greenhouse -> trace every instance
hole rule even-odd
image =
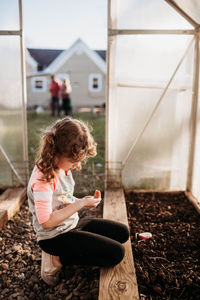
[[[18,292],[23,287],[21,281],[27,268],[32,285],[25,284],[23,299],[28,299],[28,294],[34,290],[30,299],[44,297],[48,293],[52,297],[56,295],[57,299],[97,299],[102,300],[119,299],[123,300],[138,299],[199,299],[200,289],[199,247],[200,243],[199,233],[200,193],[200,108],[199,73],[200,4],[198,0],[108,0],[107,62],[105,154],[105,189],[103,206],[101,211],[103,218],[121,222],[130,228],[130,238],[125,244],[125,256],[118,266],[100,269],[99,277],[96,269],[70,269],[67,281],[62,272],[62,283],[53,289],[48,287],[39,281],[40,255],[34,245],[17,241],[13,253],[19,252],[21,256],[19,262],[23,263],[27,254],[27,261],[20,272],[16,271]],[[26,67],[22,7],[22,0],[1,0],[3,4],[0,11],[0,64],[1,68],[0,79],[0,188],[2,192],[7,188],[26,188],[29,177],[29,167],[27,125]],[[5,241],[10,238],[13,221],[6,227],[7,221],[11,219],[0,207],[0,227]],[[23,213],[16,217],[17,222],[28,231],[29,237],[34,241],[28,217],[27,207],[22,207],[26,214],[26,224],[22,225]],[[82,274],[86,274],[87,280],[93,283],[82,292]],[[1,274],[5,275],[8,269],[9,260],[6,255],[13,255],[5,252],[5,245],[2,252],[7,257]],[[1,286],[4,290],[4,295],[11,297],[6,278]],[[21,198],[17,205],[18,209],[13,208],[12,218],[22,204]],[[77,276],[71,285],[71,276]],[[93,183],[97,176],[93,173]],[[4,200],[2,194],[0,204]],[[90,292],[95,286],[95,292]]]
[[[108,83],[107,151],[108,173],[109,181],[119,181],[126,188],[132,188],[162,190],[187,190],[192,192],[195,197],[199,199],[200,195],[199,184],[200,168],[199,145],[200,141],[199,128],[199,114],[200,110],[198,102],[199,64],[199,9],[197,1],[158,1],[111,1],[108,34],[109,32]]]
[[[100,289],[105,287],[116,296],[123,293],[124,299],[186,299],[198,297],[200,282],[194,278],[199,273],[197,260],[199,245],[198,237],[199,217],[193,206],[200,212],[200,158],[199,154],[200,136],[199,72],[199,43],[200,3],[196,1],[176,1],[170,0],[162,1],[139,1],[135,0],[117,1],[110,0],[108,8],[108,43],[107,76],[106,171],[106,193],[104,207],[104,217],[123,221],[127,214],[131,235],[131,241],[137,280],[131,280],[135,277],[134,266],[127,270],[127,266],[131,264],[131,256],[127,247],[126,265],[121,267],[121,277],[115,272],[102,273],[103,278],[100,282]],[[137,243],[134,236],[136,231],[145,230],[154,233],[154,241],[148,241],[148,246]],[[188,240],[191,236],[186,227],[186,222],[189,229],[192,224],[196,224],[196,229],[194,233],[196,244],[190,261],[190,253],[192,246]],[[190,266],[194,273],[190,283],[185,280],[189,275],[187,271]],[[114,288],[114,278],[123,285]],[[123,205],[123,190],[125,193],[126,211]],[[101,299],[106,299],[106,289]],[[188,217],[185,222],[184,216],[186,213]],[[103,280],[107,277],[107,286]],[[172,274],[177,274],[176,281]],[[136,287],[138,282],[139,296]],[[183,264],[187,259],[188,265]]]
[[[0,88],[0,120],[1,124],[0,137],[0,165],[1,169],[0,178],[0,185],[5,186],[26,185],[28,178],[28,163],[27,140],[26,107],[26,86],[24,41],[23,30],[21,1],[3,1],[0,13],[0,63],[1,67],[0,78],[1,83]]]

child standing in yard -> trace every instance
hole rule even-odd
[[[81,170],[81,163],[88,158],[96,155],[96,144],[93,139],[87,126],[81,121],[69,118],[65,118],[58,121],[43,134],[40,150],[28,186],[28,198],[29,208],[33,217],[33,226],[36,233],[38,243],[42,251],[41,274],[42,279],[49,285],[53,285],[58,282],[59,272],[62,266],[71,265],[81,265],[109,267],[117,264],[124,258],[124,248],[122,243],[126,242],[129,236],[129,229],[123,224],[109,220],[92,218],[88,220],[82,227],[79,223],[78,211],[84,208],[90,209],[96,207],[102,199],[91,196],[86,196],[80,199],[73,196],[74,188],[74,182],[71,171],[74,169]]]
[[[71,85],[69,80],[67,79],[66,78],[63,82],[61,89],[62,108],[63,108],[65,115],[66,116],[72,115],[71,114],[72,110],[71,103],[71,97],[70,95],[72,91]]]

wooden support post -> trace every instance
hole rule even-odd
[[[6,224],[8,220],[7,211],[3,209],[0,209],[0,229],[2,229],[5,224]]]
[[[199,214],[200,214],[200,203],[197,198],[193,196],[194,195],[190,192],[185,191],[185,194],[188,199],[193,205]]]
[[[25,55],[25,49],[24,38],[23,25],[22,6],[22,0],[19,0],[19,21],[21,34],[20,37],[20,48],[21,70],[21,74],[22,94],[22,111],[23,131],[23,155],[25,166],[25,171],[24,169],[25,177],[25,182],[27,185],[28,181],[29,174],[28,155],[28,147],[27,128],[27,118],[26,114],[27,96],[26,77]]]
[[[171,34],[178,35],[190,35],[194,34],[194,30],[178,30],[174,29],[168,30],[170,29],[162,30],[158,29],[152,30],[146,29],[148,30],[140,29],[109,29],[109,35],[157,35],[155,34],[162,35],[167,34],[167,35]]]
[[[100,272],[99,300],[118,300],[116,299],[125,300],[138,300],[139,298],[138,289],[135,270],[132,251],[131,243],[130,239],[124,244],[125,250],[125,256],[121,263],[114,267],[106,268],[102,268]],[[128,226],[127,214],[124,193],[122,189],[115,189],[111,190],[105,190],[104,207],[103,214],[104,218],[105,218],[121,222]]]
[[[199,34],[197,33],[195,37],[195,47],[194,52],[195,50],[194,57],[194,70],[193,87],[193,91],[192,102],[190,120],[190,145],[188,162],[187,183],[186,189],[187,191],[191,191],[192,190],[193,176],[194,160],[195,152],[196,130],[198,102],[199,81]]]
[[[174,10],[175,10],[184,18],[193,26],[196,28],[199,27],[199,24],[193,19],[184,11],[172,0],[165,0],[168,4],[174,8]]]
[[[115,71],[116,65],[116,50],[117,36],[110,35],[110,29],[116,28],[117,24],[118,0],[112,1],[108,0],[108,29],[107,33],[108,39],[106,61],[107,59],[106,90],[106,139],[105,143],[106,147],[106,173],[105,188],[107,188],[108,184],[112,178],[117,178],[118,176],[118,172],[113,166],[112,162],[111,162],[114,149],[113,146],[113,140],[111,139],[112,133],[118,125],[117,120],[116,111],[110,110],[110,108],[114,108],[112,106],[112,102],[116,101],[116,82],[115,77],[116,69]],[[118,178],[118,180],[119,182],[121,178]]]

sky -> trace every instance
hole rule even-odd
[[[23,8],[23,15],[25,39],[26,47],[33,48],[66,49],[71,46],[73,42],[80,38],[91,48],[97,50],[106,49],[107,45],[107,0],[22,0]],[[136,29],[141,28],[153,29],[172,28],[189,28],[185,24],[186,21],[182,18],[163,0],[120,0],[119,7],[120,16],[118,22],[119,29],[127,29],[132,28]],[[0,29],[15,29],[18,18],[18,0],[0,0]]]
[[[71,46],[71,45],[76,39],[81,38],[91,49],[106,49],[107,45],[107,0],[23,0],[23,17],[26,48],[34,48],[65,49]]]

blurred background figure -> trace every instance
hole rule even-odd
[[[53,115],[54,117],[56,112],[59,117],[60,113],[59,98],[59,96],[61,89],[61,85],[57,80],[54,74],[53,76],[52,74],[51,79],[52,80],[50,85],[49,90],[51,94],[51,104],[50,102],[51,113],[52,117]]]
[[[68,116],[72,114],[71,97],[70,97],[72,90],[72,88],[69,80],[68,79],[64,79],[63,82],[61,89],[62,108],[63,109],[66,116]]]

